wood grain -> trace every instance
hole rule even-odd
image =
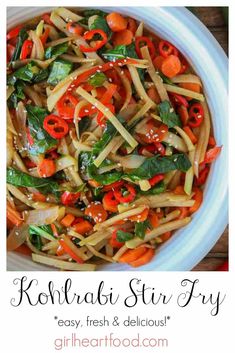
[[[191,8],[193,12],[207,27],[217,40],[226,53],[228,55],[228,29],[224,21],[221,9],[218,7],[195,7]],[[218,241],[215,245],[207,255],[198,265],[194,267],[193,271],[215,271],[217,267],[221,265],[228,257],[228,227],[227,227]]]

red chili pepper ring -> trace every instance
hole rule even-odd
[[[67,123],[64,120],[53,114],[49,114],[44,120],[43,124],[43,128],[47,131],[50,136],[56,139],[60,139],[64,137],[68,132],[69,131],[69,127]]]
[[[200,126],[203,120],[204,116],[204,111],[202,105],[199,103],[195,103],[190,107],[189,112],[189,120],[188,125],[193,128],[196,127]]]
[[[124,184],[121,189],[114,189],[114,195],[116,199],[117,200],[121,203],[127,203],[132,202],[135,198],[136,194],[136,190],[135,189],[132,185],[128,184]],[[127,192],[127,193],[125,196],[122,191],[123,188],[125,188]]]

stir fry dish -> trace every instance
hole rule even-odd
[[[99,269],[99,264],[118,263],[126,269],[143,266],[154,260],[161,245],[174,236],[174,232],[189,224],[194,214],[203,203],[203,188],[209,174],[211,165],[221,151],[214,138],[210,115],[203,89],[202,82],[181,52],[171,43],[146,29],[144,23],[115,12],[109,13],[91,9],[82,12],[61,7],[9,30],[7,36],[7,250],[31,256],[33,261],[63,270],[88,271]]]

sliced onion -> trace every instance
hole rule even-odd
[[[43,60],[44,58],[44,48],[42,43],[40,39],[36,34],[34,31],[30,30],[29,33],[29,35],[32,40],[34,44],[33,50],[32,51],[31,58],[40,59],[38,60]]]
[[[119,162],[122,166],[123,168],[132,169],[138,168],[142,165],[146,158],[146,157],[138,155],[127,155],[127,156],[119,158]]]
[[[8,237],[7,238],[7,251],[12,251],[16,249],[24,243],[26,239],[28,232],[28,225],[24,224],[23,224],[18,227],[15,226],[11,231]]]
[[[24,212],[25,223],[28,224],[41,225],[50,224],[52,223],[58,218],[59,214],[59,207],[57,206],[53,206],[55,207],[50,207],[45,209],[35,210],[28,211]]]
[[[27,148],[28,141],[27,137],[26,128],[26,120],[27,112],[23,103],[20,101],[17,106],[16,113],[16,118],[18,130],[18,135],[24,148]]]

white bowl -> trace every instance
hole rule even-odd
[[[143,21],[149,29],[173,43],[186,57],[202,80],[206,97],[212,117],[215,137],[218,145],[223,145],[222,152],[212,167],[204,193],[204,201],[198,212],[193,217],[192,222],[181,230],[177,231],[171,239],[161,247],[154,260],[149,264],[139,269],[143,271],[182,271],[191,270],[210,250],[219,238],[225,228],[228,221],[228,142],[227,134],[228,128],[227,94],[228,62],[226,55],[213,36],[198,19],[183,7],[103,7],[103,11],[117,11]],[[9,7],[7,13],[9,29],[19,23],[51,10],[51,7]],[[53,269],[34,263],[30,259],[15,253],[8,253],[8,270],[53,270]],[[102,266],[98,270],[115,271],[134,270],[128,267],[117,264]]]

